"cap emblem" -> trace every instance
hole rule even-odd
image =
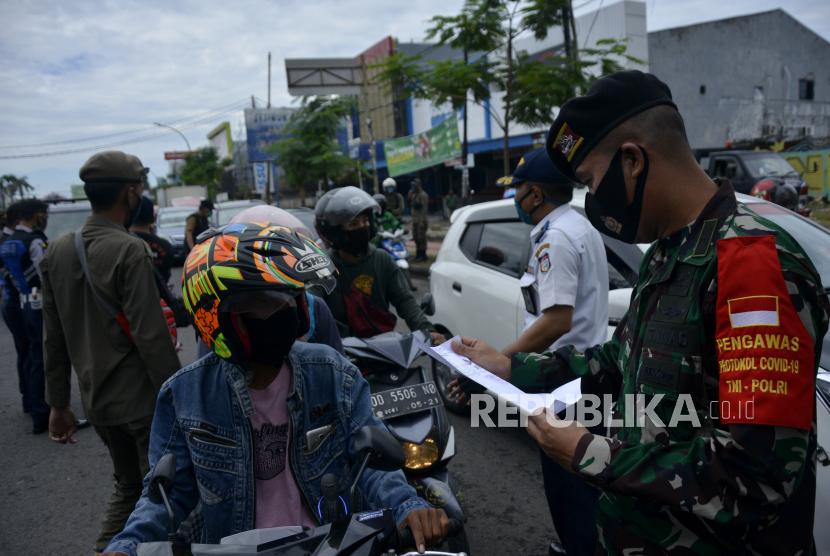
[[[569,127],[567,123],[564,123],[554,143],[556,149],[560,151],[567,159],[570,162],[575,152],[583,140],[583,138],[572,131]]]

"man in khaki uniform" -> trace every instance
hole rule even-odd
[[[423,190],[421,180],[416,177],[412,182],[412,187],[409,193],[408,198],[411,212],[413,236],[416,246],[416,256],[412,262],[424,262],[428,259],[426,255],[427,245],[426,233],[428,226],[428,213],[429,197],[427,193]]]
[[[106,515],[94,547],[97,552],[103,551],[113,536],[121,531],[141,494],[143,477],[149,472],[148,456],[149,436],[157,396],[162,385],[180,366],[161,307],[152,269],[152,253],[145,242],[127,231],[139,208],[147,170],[136,157],[115,150],[92,155],[79,172],[93,212],[81,230],[61,236],[50,244],[41,265],[43,294],[44,350],[47,401],[52,408],[49,423],[50,439],[60,443],[73,443],[77,420],[70,405],[70,379],[72,366],[76,371],[85,415],[109,450],[114,466],[115,489],[108,502]],[[84,273],[75,243],[75,235],[80,233],[88,267],[88,278]],[[121,312],[116,320],[102,302]]]

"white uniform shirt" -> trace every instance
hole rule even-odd
[[[536,309],[536,314],[528,312],[526,299],[525,332],[540,318],[544,310],[555,305],[574,306],[572,329],[549,346],[550,351],[570,344],[581,350],[606,342],[608,321],[608,295],[609,283],[606,253],[600,234],[586,219],[566,204],[552,211],[534,227],[530,235],[532,250],[528,267],[519,284],[531,298]]]

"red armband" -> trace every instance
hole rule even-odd
[[[812,424],[814,399],[814,350],[812,342],[792,303],[782,272],[773,236],[746,236],[717,241],[718,278],[716,343],[719,367],[719,399],[720,419],[723,424],[739,423],[781,426],[809,430]]]

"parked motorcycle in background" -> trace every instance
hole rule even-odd
[[[403,273],[412,291],[416,291],[417,289],[412,282],[408,260],[410,255],[406,245],[406,237],[404,239],[405,229],[400,228],[393,231],[380,231],[377,236],[380,240],[380,247],[390,254]]]

